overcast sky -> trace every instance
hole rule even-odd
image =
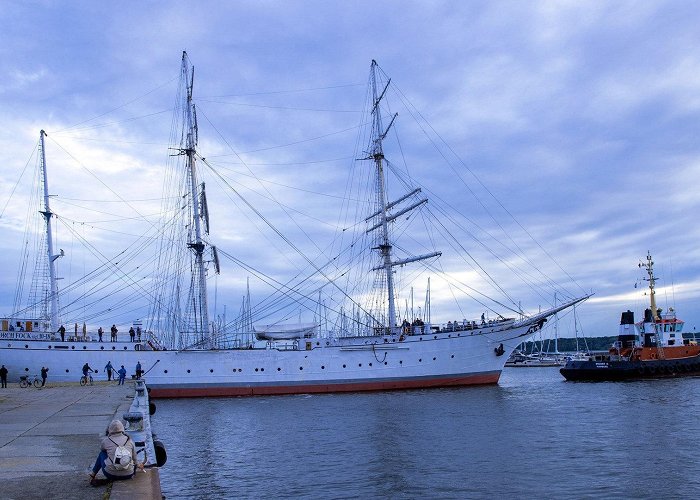
[[[1,254],[0,315],[10,313],[26,202],[23,197],[30,174],[22,174],[34,150],[40,129],[46,130],[54,210],[67,218],[109,228],[114,240],[91,234],[89,224],[80,233],[108,249],[132,238],[122,220],[106,222],[109,203],[123,196],[133,200],[142,215],[156,214],[161,185],[159,165],[166,159],[170,120],[182,51],[186,50],[195,67],[201,153],[244,186],[242,160],[289,206],[304,210],[305,233],[325,243],[336,219],[324,210],[337,207],[333,197],[351,158],[371,59],[375,60],[474,174],[556,262],[547,262],[560,281],[559,265],[576,281],[568,290],[595,292],[595,296],[578,309],[581,330],[588,336],[616,334],[621,311],[631,308],[639,318],[646,300],[634,286],[641,274],[636,264],[651,251],[659,278],[659,306],[675,306],[690,330],[700,326],[700,227],[697,223],[700,174],[700,5],[691,1],[530,2],[284,1],[216,2],[39,2],[6,0],[0,9],[0,125],[0,200]],[[255,250],[259,242],[227,207],[211,208],[227,249],[283,280],[283,259]],[[237,311],[247,274],[238,271],[219,277],[220,302]],[[451,187],[450,171],[436,168],[426,161],[412,167],[417,179],[431,181],[433,191]],[[103,200],[104,219],[80,208],[95,199]],[[63,259],[61,274],[78,273],[85,263]],[[524,290],[522,301],[535,308],[541,299]],[[76,237],[60,233],[61,247],[72,245]],[[562,326],[559,333],[572,333],[571,326]]]

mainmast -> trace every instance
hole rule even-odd
[[[45,155],[45,147],[44,138],[46,134],[44,130],[40,130],[40,155],[44,200],[44,210],[40,212],[45,217],[46,227],[47,252],[50,286],[50,313],[51,331],[55,331],[59,328],[58,311],[58,290],[55,267],[55,260],[63,254],[54,255],[53,248],[52,226],[51,219],[53,215],[50,208],[46,160]]]
[[[182,64],[182,77],[186,85],[186,103],[185,116],[186,134],[185,147],[183,151],[187,158],[186,165],[189,182],[190,194],[192,202],[192,222],[194,230],[194,235],[191,234],[187,246],[193,251],[195,260],[193,273],[192,284],[195,288],[193,298],[195,336],[204,340],[206,347],[211,342],[207,298],[206,270],[204,260],[204,251],[206,246],[202,238],[200,207],[200,198],[198,194],[198,186],[195,160],[198,135],[195,106],[192,100],[193,91],[194,69],[188,62],[187,53],[183,51]]]

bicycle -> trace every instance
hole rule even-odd
[[[21,388],[26,388],[31,386],[32,385],[37,388],[41,388],[41,381],[36,374],[35,376],[34,374],[34,379],[32,380],[29,379],[29,376],[20,376],[20,380],[19,384]]]
[[[93,379],[90,373],[87,376],[83,375],[80,379],[80,385],[82,386],[89,385],[93,385]]]

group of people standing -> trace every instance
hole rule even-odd
[[[142,331],[140,326],[137,326],[135,330],[133,326],[129,329],[130,342],[141,342]],[[114,323],[110,330],[111,334],[109,339],[113,342],[117,342],[118,329]],[[65,335],[66,329],[62,324],[57,331],[60,335],[61,341],[65,341]],[[104,329],[100,326],[97,331],[98,335],[98,341],[103,342]],[[76,337],[77,335],[77,322],[76,324]],[[85,324],[84,327],[84,335],[85,333]]]
[[[118,374],[118,385],[123,385],[126,377],[126,370],[122,364],[119,370],[114,370],[113,366],[109,360],[106,366],[105,365],[105,370],[107,374],[108,382],[112,380],[113,375],[116,377]]]

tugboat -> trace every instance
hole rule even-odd
[[[649,252],[645,262],[640,262],[639,266],[646,269],[648,276],[650,301],[650,307],[645,310],[643,322],[635,324],[633,312],[628,310],[621,315],[618,339],[611,347],[608,354],[592,356],[585,360],[570,360],[559,372],[569,381],[611,381],[670,377],[700,374],[700,346],[694,341],[683,338],[682,331],[684,322],[678,319],[674,309],[670,308],[664,313],[661,308],[657,308],[655,298],[655,278],[653,272],[653,262]]]

